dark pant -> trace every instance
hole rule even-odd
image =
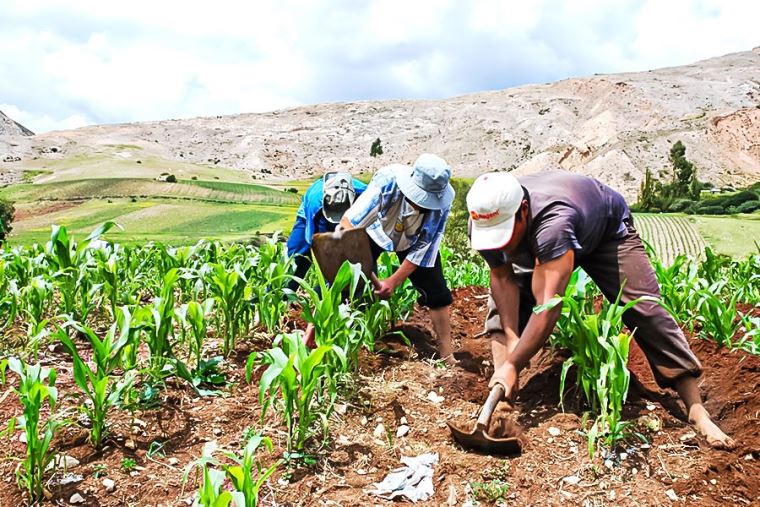
[[[583,258],[580,265],[594,281],[608,300],[615,301],[622,285],[621,305],[643,296],[660,297],[659,285],[642,243],[631,218],[626,222],[627,231],[624,237],[606,242],[598,246],[595,251]],[[641,301],[623,315],[623,321],[629,329],[634,330],[634,339],[645,354],[659,386],[670,387],[680,377],[687,374],[697,377],[702,373],[701,364],[691,350],[683,333],[670,314],[655,302]],[[520,281],[520,334],[526,324],[535,301],[531,292],[531,275],[524,275]],[[489,311],[486,321],[486,332],[503,331],[493,300],[489,297]]]
[[[434,266],[428,268],[424,267],[417,267],[408,278],[413,286],[419,293],[418,303],[432,309],[442,308],[450,305],[453,301],[452,295],[444,276],[442,266],[440,252],[436,258]],[[372,271],[377,272],[376,264],[377,260],[384,251],[370,239],[370,244],[373,257],[375,264]],[[401,263],[405,260],[408,251],[396,252]]]

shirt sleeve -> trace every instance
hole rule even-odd
[[[406,259],[412,263],[420,267],[430,268],[434,266],[445,230],[445,227],[449,213],[449,209],[442,212],[438,211],[429,212],[421,228],[420,233],[407,254]]]
[[[381,204],[382,192],[382,188],[376,185],[370,184],[354,202],[352,206],[344,213],[344,217],[348,219],[352,226],[356,228],[365,228],[376,220]]]
[[[555,206],[548,209],[535,221],[533,235],[532,248],[539,263],[546,263],[559,257],[569,250],[580,250],[581,246],[577,239],[575,231],[578,215],[577,211],[569,206]]]

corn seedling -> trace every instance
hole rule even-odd
[[[259,392],[263,418],[278,396],[281,403],[282,417],[287,426],[288,440],[288,451],[303,450],[307,441],[314,433],[313,426],[320,419],[325,423],[332,410],[337,388],[334,383],[327,381],[334,373],[326,359],[327,355],[336,355],[341,361],[346,362],[342,350],[334,345],[322,345],[313,350],[308,349],[298,334],[278,335],[273,348],[259,355],[255,354],[249,356],[246,367],[246,378],[250,382],[252,370],[257,361],[267,367],[260,380]],[[325,390],[329,390],[327,400],[318,401]]]
[[[51,413],[55,408],[57,400],[57,390],[55,386],[56,370],[43,367],[38,364],[33,365],[25,364],[14,357],[7,360],[8,368],[19,376],[19,386],[16,392],[23,409],[23,415],[10,419],[6,433],[13,434],[17,425],[22,427],[26,442],[26,455],[15,472],[19,487],[27,491],[32,503],[42,499],[44,488],[43,474],[55,455],[51,451],[51,442],[57,430],[62,423],[49,416],[43,423],[40,416],[46,403]]]
[[[121,362],[121,350],[128,343],[129,333],[116,334],[117,325],[113,324],[102,340],[88,327],[70,320],[66,325],[74,328],[86,337],[92,348],[94,369],[82,359],[76,346],[69,337],[65,328],[59,327],[55,336],[62,344],[73,361],[73,376],[75,382],[91,403],[85,403],[82,408],[91,421],[90,440],[95,448],[100,448],[107,433],[106,416],[109,409],[117,404],[124,390],[131,386],[134,376],[134,371],[127,372],[121,380],[117,382],[114,373]]]
[[[232,270],[228,270],[221,264],[214,264],[209,278],[210,290],[217,302],[217,306],[222,312],[224,317],[225,331],[223,347],[223,355],[228,356],[235,347],[235,344],[240,332],[240,322],[244,310],[246,284],[247,280],[237,263]]]
[[[592,411],[598,415],[588,434],[589,455],[592,456],[598,438],[606,436],[605,442],[610,446],[622,437],[625,424],[621,422],[622,407],[627,395],[630,378],[627,366],[630,336],[622,332],[622,317],[625,312],[644,299],[652,301],[652,298],[640,298],[619,306],[622,288],[614,304],[607,303],[600,314],[584,312],[583,301],[569,295],[554,298],[545,304],[535,307],[534,312],[544,311],[563,303],[561,334],[555,337],[559,344],[571,351],[572,356],[564,363],[560,378],[560,388],[561,404],[563,399],[567,374],[574,365],[577,370],[576,381]]]
[[[733,338],[738,331],[746,324],[745,320],[741,317],[736,308],[738,294],[734,294],[726,304],[711,291],[702,291],[700,294],[700,300],[698,305],[699,313],[696,320],[702,324],[702,328],[700,332],[701,336],[708,339],[712,339],[722,346],[729,348],[734,347]]]
[[[187,481],[190,471],[196,467],[202,469],[203,477],[194,505],[206,507],[226,507],[233,504],[237,507],[257,507],[259,500],[259,493],[262,486],[282,462],[280,460],[265,468],[257,457],[257,452],[262,448],[272,453],[272,444],[269,438],[255,434],[247,442],[240,457],[236,453],[225,451],[221,453],[230,463],[222,462],[214,456],[217,452],[216,443],[207,443],[204,447],[202,457],[190,465],[185,473],[183,481]],[[230,483],[232,489],[225,489],[226,480]]]

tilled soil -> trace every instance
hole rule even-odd
[[[624,417],[637,421],[636,431],[647,438],[646,444],[634,435],[608,457],[588,457],[580,403],[572,391],[566,397],[564,414],[559,407],[559,377],[563,358],[561,352],[543,351],[525,372],[517,402],[519,413],[501,412],[506,419],[517,417],[525,444],[522,455],[504,459],[465,451],[452,442],[446,422],[472,419],[488,393],[490,343],[480,334],[485,308],[485,288],[468,288],[456,290],[451,320],[462,368],[440,369],[431,358],[435,350],[425,310],[419,310],[399,328],[414,345],[407,349],[396,336],[377,342],[386,350],[365,357],[349,403],[339,408],[330,420],[331,438],[316,451],[317,465],[288,470],[283,466],[262,490],[260,505],[380,505],[389,503],[366,492],[399,464],[400,457],[436,452],[441,456],[434,475],[435,496],[419,505],[461,505],[473,496],[470,485],[499,479],[509,484],[505,500],[509,505],[658,505],[675,503],[709,505],[757,505],[760,493],[760,402],[757,395],[760,376],[760,358],[719,348],[710,342],[690,337],[690,343],[706,369],[701,384],[707,407],[720,426],[739,442],[733,451],[715,451],[691,430],[675,393],[658,391],[641,351],[633,346],[629,367],[639,381],[629,395]],[[264,348],[268,340],[257,336],[228,366],[228,378],[234,383],[227,397],[199,397],[186,387],[171,385],[161,393],[161,408],[136,412],[134,422],[128,413],[115,411],[110,417],[112,437],[103,451],[95,452],[86,442],[86,431],[74,423],[64,429],[54,445],[81,463],[68,472],[81,475],[83,480],[63,486],[50,486],[54,503],[64,506],[75,492],[84,497],[84,505],[187,505],[196,487],[197,476],[193,471],[183,487],[184,468],[200,455],[204,443],[214,440],[224,449],[239,449],[243,430],[249,425],[272,437],[278,454],[285,446],[283,427],[270,415],[261,423],[257,388],[243,381],[244,362],[250,351]],[[55,350],[44,358],[58,369],[62,411],[75,421],[76,397],[68,358]],[[0,462],[0,505],[20,505],[24,498],[14,484],[14,461]],[[14,396],[0,397],[0,416],[3,420],[21,411]],[[20,456],[24,449],[16,438],[2,441],[2,455]],[[124,457],[134,458],[138,468],[128,472],[120,466]],[[111,494],[102,485],[104,471],[117,485]],[[410,429],[408,436],[395,436],[404,417]],[[154,440],[165,443],[160,453],[148,453]],[[266,464],[275,458],[262,453]]]

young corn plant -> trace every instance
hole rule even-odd
[[[93,284],[94,264],[88,250],[93,241],[112,228],[118,226],[115,222],[109,221],[104,223],[88,235],[83,242],[76,244],[69,235],[65,227],[56,225],[52,227],[51,238],[46,247],[48,262],[54,272],[52,276],[54,285],[58,288],[61,297],[62,313],[70,315],[78,321],[83,321],[95,305],[95,297],[103,284]]]
[[[151,306],[141,306],[136,308],[133,314],[134,324],[142,329],[144,341],[148,347],[150,356],[149,363],[149,372],[155,379],[164,375],[164,368],[174,356],[173,331],[175,312],[175,299],[174,288],[179,277],[176,269],[172,269],[163,276],[163,283],[160,293]]]
[[[209,284],[211,292],[216,299],[218,308],[223,312],[225,330],[223,348],[223,355],[228,356],[234,348],[240,333],[240,322],[245,311],[245,296],[247,279],[240,269],[240,265],[236,263],[232,270],[228,270],[221,264],[213,264],[209,279]]]
[[[17,425],[23,428],[26,444],[26,454],[16,470],[17,485],[28,493],[31,505],[43,499],[44,487],[44,473],[54,456],[50,446],[57,430],[63,424],[50,415],[44,420],[42,414],[46,404],[51,414],[55,409],[57,400],[56,371],[39,365],[26,364],[15,358],[9,358],[6,365],[19,376],[19,386],[15,391],[23,408],[23,415],[11,419],[5,432],[9,435],[14,433]]]
[[[223,456],[232,463],[222,462],[214,456],[217,452],[216,443],[207,443],[204,447],[202,457],[190,465],[184,475],[184,482],[188,480],[189,472],[194,468],[200,468],[204,474],[194,505],[205,507],[225,507],[232,505],[239,507],[257,507],[259,500],[259,495],[261,488],[283,461],[279,460],[268,467],[264,467],[256,455],[261,448],[271,453],[273,448],[271,440],[256,433],[247,442],[241,456],[229,451],[222,452]],[[226,489],[225,484],[228,480],[232,489]]]
[[[330,363],[325,360],[327,356],[334,355],[345,362],[345,358],[341,349],[334,345],[321,345],[311,351],[305,344],[297,333],[276,336],[273,348],[260,354],[250,354],[246,366],[246,380],[250,382],[253,369],[257,363],[268,367],[260,378],[259,389],[260,402],[262,407],[262,420],[272,405],[280,405],[283,421],[287,426],[287,452],[303,451],[309,438],[316,434],[314,427],[317,421],[323,421],[323,432],[327,431],[326,421],[332,411],[337,388],[334,383],[327,381],[333,374]],[[324,393],[328,397],[322,400]]]
[[[183,333],[186,326],[189,330],[189,335],[188,346],[190,355],[194,360],[196,369],[200,369],[202,361],[203,345],[207,337],[209,317],[211,316],[214,303],[214,299],[208,299],[201,303],[195,301],[191,301],[183,305],[177,311],[177,315],[182,323]]]
[[[373,344],[364,342],[365,334],[361,331],[365,322],[362,312],[354,308],[360,301],[359,284],[363,276],[359,265],[345,262],[338,271],[332,284],[328,283],[315,262],[314,276],[318,290],[303,282],[301,286],[303,294],[297,295],[302,311],[302,318],[308,323],[314,326],[316,344],[334,347],[340,351],[340,357],[331,355],[328,359],[336,372],[353,372],[358,365],[358,358],[361,348]]]
[[[117,325],[113,324],[102,340],[88,327],[70,320],[66,325],[75,329],[87,339],[92,348],[92,359],[93,369],[81,356],[76,346],[70,338],[65,328],[59,327],[55,336],[73,360],[73,373],[74,381],[91,403],[82,405],[82,409],[91,421],[90,441],[95,448],[101,447],[107,434],[106,416],[110,408],[117,404],[123,392],[131,387],[134,379],[134,370],[127,371],[120,380],[116,379],[115,370],[120,366],[122,349],[129,341],[129,333],[117,334]]]
[[[260,246],[256,256],[252,257],[253,273],[248,277],[251,294],[251,303],[254,309],[258,323],[268,332],[273,333],[278,329],[287,310],[287,301],[285,297],[286,286],[290,280],[293,266],[293,259],[286,256],[282,244],[275,237]]]
[[[40,276],[36,276],[30,280],[30,284],[20,290],[20,305],[24,314],[27,318],[27,346],[31,353],[33,360],[37,361],[39,346],[47,334],[46,327],[49,321],[44,316],[52,302],[53,291],[52,284]]]
[[[559,304],[563,304],[560,333],[555,334],[556,343],[570,350],[572,356],[564,363],[560,377],[560,395],[563,402],[567,374],[572,367],[577,368],[576,381],[592,411],[597,416],[588,434],[588,453],[592,457],[598,438],[605,437],[605,444],[612,447],[616,441],[623,438],[626,425],[621,419],[622,407],[626,399],[631,375],[626,367],[631,336],[622,332],[622,317],[624,313],[642,300],[655,300],[645,297],[631,301],[624,305],[619,305],[622,289],[615,302],[605,304],[600,314],[589,312],[585,302],[571,294],[554,298],[545,304],[535,307],[534,312],[545,311]]]
[[[737,310],[736,304],[740,294],[735,293],[725,304],[713,291],[706,290],[700,292],[700,299],[698,304],[699,314],[695,319],[703,325],[700,334],[703,338],[715,340],[720,346],[731,348],[735,346],[733,338],[747,322]]]

